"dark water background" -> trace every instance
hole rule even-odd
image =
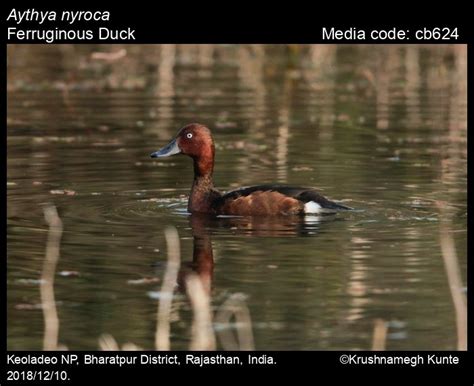
[[[8,350],[42,349],[43,325],[39,286],[48,230],[43,214],[44,203],[54,203],[65,226],[54,288],[60,321],[59,342],[71,349],[97,349],[99,335],[109,333],[121,344],[130,341],[146,349],[154,349],[157,299],[166,263],[165,227],[176,226],[180,237],[182,261],[192,261],[196,232],[206,246],[212,245],[215,269],[207,274],[212,282],[211,305],[216,312],[231,294],[242,293],[251,316],[255,349],[371,349],[375,321],[381,319],[386,327],[386,349],[458,349],[457,320],[440,244],[443,235],[453,240],[462,284],[456,291],[465,297],[467,248],[467,137],[466,46],[243,46],[10,45],[8,49],[7,132]],[[192,179],[191,161],[183,156],[153,161],[148,155],[166,143],[182,125],[197,121],[211,126],[216,142],[215,184],[222,190],[268,182],[314,186],[331,198],[359,209],[327,220],[225,220],[196,223],[186,214],[186,199]],[[188,299],[177,291],[171,316],[171,348],[188,349],[192,316]],[[239,329],[238,323],[222,326],[215,322],[214,329]]]

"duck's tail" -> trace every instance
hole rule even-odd
[[[333,203],[334,207],[334,209],[341,210],[354,210],[354,208],[344,205],[336,203]]]

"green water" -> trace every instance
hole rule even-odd
[[[209,281],[212,312],[215,317],[231,294],[241,293],[250,315],[255,349],[277,350],[371,349],[375,322],[381,318],[387,327],[385,346],[389,350],[458,348],[456,315],[440,245],[442,234],[454,242],[462,288],[454,289],[465,297],[467,249],[467,143],[466,46],[190,46],[10,45],[8,49],[7,128],[7,228],[8,350],[42,350],[43,322],[39,286],[48,232],[42,209],[46,203],[55,204],[64,226],[54,288],[59,320],[59,342],[71,349],[98,349],[98,336],[107,332],[121,345],[129,341],[146,349],[154,349],[157,302],[166,263],[165,227],[174,226],[179,232],[183,273],[197,250],[203,252],[202,275]],[[215,186],[224,191],[242,186],[272,182],[316,187],[330,198],[358,209],[325,219],[228,219],[197,221],[185,213],[192,178],[192,161],[182,156],[153,161],[148,155],[166,143],[182,125],[198,121],[212,128],[216,144]],[[187,297],[177,288],[171,313],[171,348],[188,349],[193,315]],[[215,321],[214,330],[236,332],[240,323],[220,324]],[[215,266],[209,269],[210,249]]]

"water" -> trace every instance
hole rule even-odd
[[[121,345],[128,342],[153,350],[158,297],[167,261],[164,228],[174,225],[179,233],[183,264],[180,280],[194,268],[210,286],[211,307],[215,317],[230,296],[241,293],[243,307],[249,307],[255,349],[371,349],[376,319],[386,326],[385,346],[389,350],[426,349],[458,349],[457,320],[440,244],[443,236],[454,243],[461,282],[454,296],[465,296],[467,251],[466,46],[190,46],[10,45],[8,49],[7,225],[8,257],[8,350],[41,350],[43,342],[43,320],[39,286],[48,232],[42,209],[47,202],[55,205],[64,225],[54,287],[59,319],[59,342],[71,349],[98,349],[98,337],[107,332]],[[185,213],[192,176],[192,163],[184,156],[152,161],[148,155],[166,143],[183,124],[197,121],[212,127],[216,143],[215,185],[223,190],[269,182],[313,186],[329,197],[358,210],[321,219],[198,219]],[[181,283],[173,300],[171,319],[171,348],[188,349],[193,313]],[[242,327],[238,322],[223,324],[214,319],[214,330],[235,332]]]

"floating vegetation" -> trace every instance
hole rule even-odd
[[[50,190],[50,193],[56,195],[67,195],[69,196],[76,195],[76,193],[74,190],[64,189],[56,189],[54,190]]]
[[[147,294],[150,299],[156,300],[165,299],[169,299],[173,298],[173,296],[170,292],[154,291],[148,291]]]
[[[61,271],[57,274],[63,277],[76,277],[80,276],[80,273],[77,271]]]
[[[292,171],[300,172],[301,171],[311,171],[315,170],[311,167],[307,166],[296,166],[292,168]]]
[[[137,279],[133,279],[127,280],[127,284],[134,285],[143,285],[156,283],[160,281],[161,280],[157,277],[144,277],[146,278]]]
[[[43,307],[41,303],[31,304],[25,303],[15,304],[14,308],[18,310],[35,310],[42,309]]]
[[[18,284],[31,285],[38,285],[42,283],[43,283],[43,279],[18,279],[14,281]]]

